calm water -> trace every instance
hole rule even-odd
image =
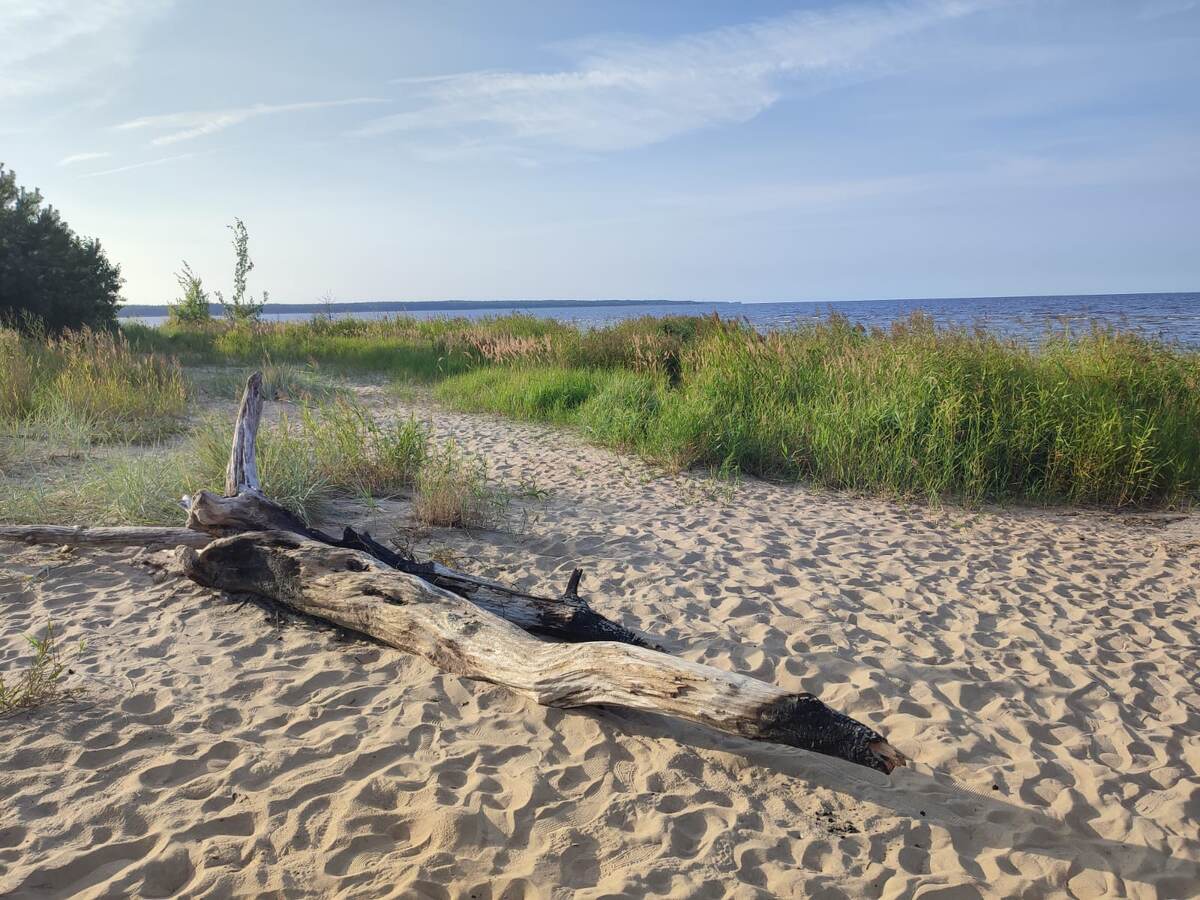
[[[630,307],[574,307],[567,302],[561,306],[528,308],[517,303],[501,308],[458,310],[406,310],[403,314],[424,318],[451,317],[483,318],[519,311],[593,327],[643,315],[702,314],[715,311],[723,317],[742,317],[761,329],[777,329],[825,318],[833,311],[866,326],[885,326],[918,310],[930,315],[940,326],[980,326],[1001,334],[1033,340],[1051,326],[1069,325],[1073,329],[1087,329],[1092,322],[1140,332],[1149,337],[1200,347],[1200,293],[1165,294],[1095,295],[959,299],[914,299],[842,302],[800,302],[756,303],[720,302],[681,305],[653,304]],[[310,313],[265,315],[265,319],[304,320]],[[398,313],[367,312],[356,315],[366,318],[380,318]],[[144,317],[139,320],[155,326],[166,320],[161,317]]]

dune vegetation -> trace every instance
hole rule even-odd
[[[187,400],[187,383],[179,363],[165,355],[139,353],[119,335],[102,331],[81,330],[52,337],[0,328],[0,427],[19,430],[31,435],[63,433],[82,443],[131,441],[140,442],[159,438],[178,431]]]
[[[178,522],[180,495],[223,486],[233,421],[228,408],[204,411],[214,400],[230,404],[239,397],[249,369],[233,366],[183,368],[174,356],[141,348],[119,333],[80,331],[53,337],[0,329],[0,523],[165,524]],[[353,398],[352,393],[312,369],[260,359],[266,396],[287,402],[259,435],[259,462],[264,488],[277,500],[307,519],[318,518],[332,500],[343,496],[371,500],[410,495],[419,519],[427,524],[466,527],[494,524],[502,517],[508,497],[488,481],[485,464],[460,447],[434,442],[426,426],[410,418],[383,420]]]
[[[438,400],[455,408],[575,427],[596,443],[627,450],[674,468],[700,467],[900,497],[966,502],[1016,501],[1150,507],[1188,504],[1200,486],[1200,353],[1112,330],[1050,331],[1034,346],[980,331],[942,330],[918,314],[885,330],[867,330],[838,318],[763,335],[746,325],[707,317],[641,318],[590,330],[522,314],[477,320],[395,318],[274,323],[125,324],[122,337],[85,333],[49,339],[0,332],[0,424],[27,432],[68,420],[89,440],[155,441],[177,429],[189,393],[233,400],[247,367],[267,365],[269,393],[305,404],[265,439],[264,468],[280,481],[270,491],[310,514],[332,495],[382,495],[406,487],[458,484],[474,466],[410,433],[384,430],[350,401],[332,377],[383,376],[401,384],[430,383]],[[216,424],[201,424],[173,452],[212,463],[184,468],[216,477],[223,449]],[[479,505],[471,487],[452,506]],[[424,503],[432,518],[455,519],[455,513],[434,513],[437,503]]]
[[[943,330],[918,314],[885,330],[865,330],[839,318],[764,335],[741,323],[696,317],[642,318],[589,330],[518,314],[484,320],[399,318],[262,324],[253,330],[214,325],[201,329],[126,327],[133,345],[203,362],[289,360],[341,371],[380,372],[405,381],[436,382],[436,397],[453,407],[576,426],[596,441],[678,467],[701,466],[895,496],[952,499],[970,503],[1004,500],[1134,506],[1172,505],[1190,501],[1200,482],[1200,353],[1100,327],[1076,334],[1057,329],[1033,346],[980,331]]]

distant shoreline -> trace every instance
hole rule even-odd
[[[583,308],[674,306],[686,308],[721,306],[742,306],[741,301],[637,300],[530,300],[526,301],[484,300],[446,300],[440,301],[345,301],[330,303],[270,303],[264,309],[264,315],[290,315],[306,313],[315,314],[327,311],[338,314],[361,312],[416,312],[434,310],[448,311],[490,309],[538,309],[572,307]],[[170,312],[167,304],[144,305],[131,304],[120,307],[118,317],[166,316]],[[223,310],[219,304],[209,304],[211,315],[220,316]]]
[[[738,308],[787,304],[825,306],[844,304],[899,303],[996,302],[1038,300],[1097,300],[1126,297],[1131,298],[1176,297],[1192,293],[1155,291],[1126,293],[1037,295],[1004,295],[969,297],[891,298],[870,298],[796,301],[788,300],[747,301],[737,300],[657,300],[653,299],[593,300],[440,300],[418,301],[339,301],[327,305],[323,303],[270,303],[264,309],[264,316],[315,314],[328,311],[340,315],[356,313],[416,313],[432,311],[513,310],[664,307],[677,307],[683,312],[696,309],[710,310],[716,307]],[[118,310],[118,318],[164,317],[169,314],[169,304],[126,304]],[[209,304],[211,314],[216,317],[223,315],[221,305]]]

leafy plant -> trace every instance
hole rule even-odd
[[[248,231],[244,223],[240,218],[236,218],[233,225],[228,226],[234,235],[233,242],[235,254],[234,285],[232,295],[227,302],[220,290],[215,293],[227,317],[233,322],[242,324],[256,322],[260,319],[262,311],[269,299],[268,293],[264,290],[260,301],[256,301],[252,295],[247,296],[247,277],[255,266],[248,252]]]
[[[0,715],[12,714],[22,710],[35,708],[62,699],[71,692],[62,685],[63,676],[70,672],[68,660],[63,657],[51,623],[48,620],[44,636],[40,638],[26,634],[25,638],[33,649],[34,657],[27,668],[14,679],[6,680],[0,672]],[[75,652],[80,653],[85,647],[85,642],[81,640]]]
[[[209,307],[209,296],[203,288],[201,278],[192,272],[188,263],[184,260],[182,271],[176,273],[176,279],[182,290],[182,295],[176,302],[169,305],[169,320],[174,323],[185,325],[201,325],[209,323],[212,318]]]

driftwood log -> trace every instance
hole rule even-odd
[[[613,642],[596,642],[575,646],[538,640],[464,598],[413,575],[390,569],[365,552],[339,548],[283,532],[256,532],[216,540],[199,552],[187,547],[177,551],[186,574],[199,584],[227,591],[260,595],[296,610],[372,636],[389,645],[424,658],[445,671],[504,686],[543,705],[564,708],[609,704],[681,717],[750,739],[774,742],[834,756],[889,773],[904,758],[872,729],[826,706],[813,695],[791,693],[755,679],[676,658],[652,649]]]
[[[250,376],[238,413],[223,497],[207,491],[181,499],[187,514],[187,529],[74,529],[51,526],[0,527],[0,539],[79,545],[176,547],[185,575],[205,587],[265,597],[302,613],[325,619],[421,657],[447,672],[502,685],[541,704],[565,708],[609,704],[681,717],[745,738],[778,743],[830,755],[887,773],[907,762],[877,731],[827,706],[812,694],[788,692],[769,683],[667,655],[631,630],[596,613],[578,593],[582,571],[575,568],[561,597],[539,596],[430,562],[422,563],[375,542],[369,534],[345,527],[340,538],[320,532],[263,494],[256,470],[255,443],[262,412],[261,374]]]

